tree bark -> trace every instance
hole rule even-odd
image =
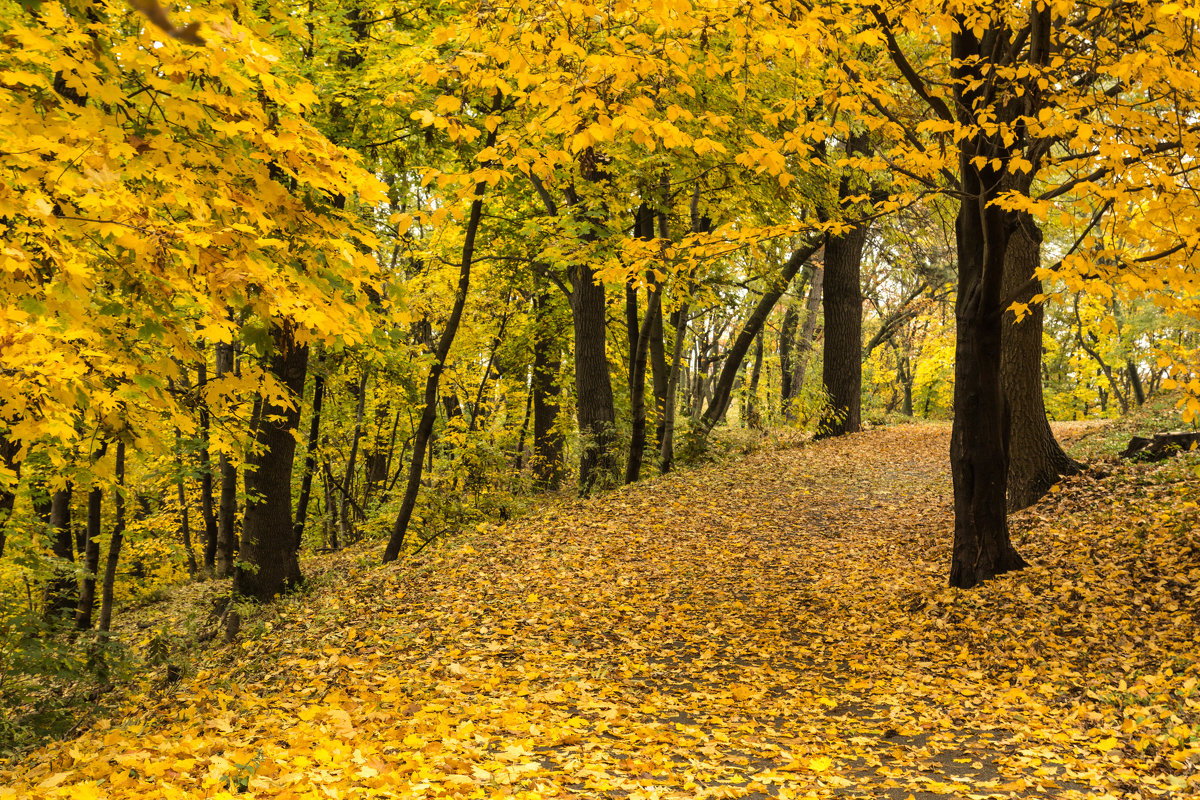
[[[296,444],[295,432],[298,428],[308,362],[308,346],[296,343],[294,323],[272,324],[272,349],[267,368],[286,388],[293,402],[289,408],[261,398],[257,401],[254,425],[257,448],[248,459],[245,474],[246,501],[241,548],[242,562],[234,566],[234,593],[267,601],[300,582],[301,576],[294,543],[291,486]]]
[[[747,390],[746,413],[746,424],[750,429],[760,430],[763,426],[760,410],[756,401],[764,354],[764,342],[763,331],[761,330],[756,338],[755,355]]]
[[[116,573],[125,530],[125,443],[118,440],[116,453],[115,474],[115,485],[113,491],[113,502],[115,516],[107,553],[101,593],[101,604],[98,625],[100,631],[106,632],[110,631]]]
[[[1007,509],[1011,513],[1036,503],[1062,476],[1077,474],[1080,467],[1061,449],[1052,432],[1045,412],[1041,374],[1044,306],[1030,302],[1042,289],[1035,272],[1040,263],[1041,234],[1033,217],[1021,214],[1018,225],[1009,237],[1005,259],[1003,293],[1005,303],[1015,302],[1027,304],[1030,312],[1019,322],[1013,312],[1005,310],[1003,319],[1001,375],[1009,427],[1008,440]]]
[[[351,517],[353,480],[357,462],[357,455],[363,432],[363,424],[366,396],[370,372],[369,367],[364,366],[361,378],[356,390],[355,424],[352,436],[352,443],[343,474],[339,521],[341,532],[341,539],[344,545],[356,541],[356,533]]]
[[[639,479],[642,460],[645,448],[646,431],[645,383],[647,359],[653,321],[661,303],[661,286],[655,286],[650,289],[646,315],[640,327],[634,353],[634,366],[631,372],[631,383],[630,387],[632,422],[630,451],[625,473],[625,484],[633,483]]]
[[[663,432],[660,448],[659,470],[664,474],[671,471],[674,461],[674,436],[677,411],[677,394],[681,379],[683,357],[687,328],[689,306],[685,303],[672,315],[675,331],[672,350],[671,368],[668,377],[664,403]]]
[[[818,437],[839,436],[861,430],[862,316],[862,300],[860,272],[863,252],[869,226],[865,221],[843,235],[829,237],[825,251],[823,285],[824,338],[822,370],[826,399],[818,429]]]
[[[782,321],[780,335],[779,349],[781,386],[780,391],[781,404],[785,409],[792,396],[793,349],[796,332],[799,322],[799,313],[795,302],[789,302]]]
[[[51,498],[49,513],[49,522],[52,535],[52,554],[63,561],[74,563],[75,558],[71,524],[71,511],[72,489],[69,483],[65,488],[54,491]],[[76,604],[76,582],[73,575],[65,574],[65,568],[56,566],[54,576],[50,579],[45,592],[44,612],[48,619],[55,619],[65,610],[70,608]]]
[[[950,585],[967,589],[1004,573],[1027,565],[1011,544],[1006,515],[1007,434],[1000,377],[1002,326],[1002,287],[1006,246],[1012,227],[1012,216],[994,203],[1004,187],[1001,170],[993,167],[993,160],[1011,152],[997,134],[992,139],[977,130],[959,143],[959,167],[963,194],[956,224],[958,275],[954,409],[951,450],[955,518]],[[955,100],[964,124],[973,124],[975,113],[987,103],[988,82],[980,77],[979,61],[1007,48],[996,24],[978,38],[966,23],[952,37],[952,56],[958,64],[955,68]]]
[[[805,317],[794,353],[794,364],[791,382],[791,390],[785,416],[789,422],[794,422],[798,414],[799,400],[803,392],[810,356],[814,346],[822,299],[824,271],[822,265],[812,264],[811,275],[805,303]]]
[[[574,354],[578,423],[581,440],[579,491],[583,495],[612,484],[615,478],[616,463],[613,451],[616,441],[614,401],[606,352],[606,329],[605,290],[603,284],[598,282],[590,264],[579,264],[572,273],[572,301],[574,340]]]
[[[216,573],[217,577],[230,577],[234,571],[234,561],[238,548],[238,538],[236,529],[237,499],[237,468],[226,453],[220,453],[218,457],[218,469],[221,479],[221,491],[219,501],[217,521],[217,543],[215,557]],[[234,372],[234,352],[231,344],[217,344],[215,350],[215,370],[218,377]]]
[[[202,352],[202,356],[197,364],[197,383],[199,399],[199,414],[201,441],[198,455],[201,489],[201,511],[204,528],[203,564],[210,573],[214,570],[218,533],[217,519],[214,506],[213,479],[210,450],[210,413],[206,397],[208,377],[206,355]]]
[[[319,365],[313,380],[313,399],[311,409],[311,416],[300,492],[297,504],[294,527],[294,546],[297,551],[301,548],[308,515],[308,508],[311,500],[312,486],[317,465],[317,455],[319,447],[323,402],[325,391],[325,377]]]
[[[88,495],[88,503],[84,553],[84,573],[80,585],[79,598],[76,610],[75,621],[76,630],[91,630],[92,621],[95,604],[96,574],[99,566],[99,539],[101,532],[103,490],[98,486],[93,486]]]
[[[666,359],[664,337],[663,313],[661,299],[652,316],[649,345],[649,356],[655,405],[655,450],[660,452],[664,434],[667,387],[669,371]]]
[[[558,489],[563,477],[563,436],[558,426],[560,387],[557,379],[561,366],[558,327],[555,323],[552,308],[552,292],[542,288],[534,297],[535,317],[532,387],[533,409],[533,455],[531,465],[535,483],[541,489]]]

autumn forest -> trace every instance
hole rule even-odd
[[[1200,3],[922,0],[461,0],[160,3],[156,0],[0,0],[0,798],[51,797],[879,798],[1182,797],[1200,794],[1200,337]]]

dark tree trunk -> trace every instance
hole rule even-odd
[[[633,483],[639,479],[642,460],[645,448],[646,432],[645,384],[646,364],[654,317],[661,304],[661,286],[655,286],[650,291],[646,316],[640,328],[634,354],[634,366],[631,372],[631,383],[630,387],[632,419],[630,451],[625,474],[625,483]]]
[[[125,443],[118,440],[116,453],[115,474],[115,485],[113,491],[114,521],[109,543],[101,592],[101,602],[98,626],[99,631],[107,632],[110,630],[116,573],[125,530]]]
[[[951,453],[955,514],[955,530],[949,582],[954,587],[970,588],[999,575],[1027,565],[1011,544],[1006,516],[1007,436],[1000,376],[1002,324],[1002,289],[1006,244],[1012,229],[1012,216],[994,203],[1002,190],[1002,172],[992,167],[993,159],[1010,152],[1002,142],[978,132],[960,142],[959,165],[963,195],[956,223],[958,274],[954,408]],[[955,98],[957,107],[973,121],[974,110],[986,103],[987,82],[980,79],[978,61],[1006,48],[996,27],[987,30],[981,40],[965,24],[952,38],[952,56],[957,60]]]
[[[103,489],[95,485],[88,493],[88,502],[84,554],[84,574],[82,578],[75,618],[75,630],[91,630],[92,621],[95,604],[96,574],[99,566],[99,538],[101,533]]]
[[[659,468],[661,473],[670,472],[673,467],[674,457],[674,435],[677,410],[677,392],[680,385],[689,308],[685,302],[672,316],[673,326],[675,331],[672,349],[671,367],[668,376],[662,425],[663,429],[659,451]]]
[[[655,402],[655,450],[660,452],[665,430],[665,411],[667,399],[667,385],[669,377],[669,370],[666,359],[664,339],[663,310],[660,301],[652,316],[649,345],[649,354]]]
[[[71,527],[71,511],[72,489],[69,483],[65,488],[54,491],[51,498],[49,513],[49,521],[52,537],[52,552],[54,556],[68,562],[74,563],[74,545]],[[56,619],[63,611],[76,605],[76,582],[73,575],[67,574],[65,567],[57,566],[46,588],[44,606],[45,614],[48,619]]]
[[[199,393],[199,414],[201,441],[198,454],[201,495],[201,511],[204,528],[204,538],[203,561],[205,567],[210,573],[214,570],[218,533],[216,513],[214,506],[213,479],[210,450],[210,414],[206,397],[206,392],[208,379],[206,358],[203,354],[197,365],[197,382]]]
[[[581,440],[579,491],[585,495],[596,489],[611,485],[615,479],[616,464],[613,451],[616,439],[614,402],[606,350],[605,288],[598,282],[590,265],[581,263],[573,272],[572,308],[575,348],[575,370],[578,422]]]
[[[317,455],[319,447],[322,409],[325,390],[325,377],[319,366],[313,380],[313,397],[310,424],[307,440],[306,452],[300,492],[297,504],[294,527],[294,546],[297,551],[301,548],[308,515],[308,509],[311,499],[313,480],[317,465]]]
[[[862,348],[861,333],[862,301],[860,273],[863,252],[869,225],[861,223],[843,235],[829,237],[825,251],[823,283],[823,309],[824,329],[822,374],[827,399],[818,428],[818,437],[839,436],[861,430],[861,396]]]
[[[272,350],[268,364],[269,372],[280,381],[294,400],[293,408],[277,405],[264,398],[257,400],[254,426],[257,449],[248,459],[245,474],[246,506],[243,518],[241,553],[245,566],[235,565],[234,583],[235,593],[267,601],[300,582],[301,578],[295,547],[291,487],[296,444],[295,433],[298,428],[308,362],[308,346],[296,343],[293,323],[272,326]]]
[[[1019,215],[1019,224],[1009,237],[1005,260],[1003,294],[1005,301],[1027,304],[1030,312],[1019,322],[1014,314],[1006,310],[1003,318],[1001,378],[1004,391],[1009,428],[1008,441],[1007,508],[1011,512],[1033,505],[1064,475],[1078,474],[1079,467],[1061,448],[1053,435],[1045,412],[1041,374],[1044,306],[1030,302],[1042,290],[1034,272],[1040,264],[1041,234],[1034,219],[1026,215]]]
[[[768,316],[798,271],[821,246],[821,242],[817,241],[801,247],[793,253],[784,266],[777,282],[766,290],[739,333],[737,338],[727,354],[719,377],[714,386],[712,399],[697,425],[695,433],[700,438],[705,437],[723,416],[728,407],[736,375],[752,342],[762,328]]]
[[[12,482],[0,491],[0,559],[4,554],[6,535],[5,529],[10,518],[15,504],[17,487],[19,482],[21,466],[21,462],[17,460],[20,449],[19,443],[11,439],[5,434],[0,434],[0,461],[7,470],[12,473]]]
[[[1126,363],[1126,370],[1135,402],[1139,406],[1145,405],[1146,397],[1146,393],[1137,367],[1133,360],[1127,358]]]
[[[356,388],[355,426],[353,430],[351,446],[343,474],[340,508],[340,521],[341,539],[344,544],[350,544],[357,540],[356,532],[351,516],[353,502],[352,489],[357,461],[357,455],[362,437],[366,397],[370,370],[365,365],[360,381]]]
[[[217,543],[215,557],[216,573],[218,577],[230,577],[234,570],[234,561],[238,548],[238,538],[236,529],[237,501],[237,468],[226,453],[220,453],[218,457],[218,469],[221,479],[221,491],[219,501],[217,521]],[[215,370],[218,377],[234,372],[234,352],[231,344],[217,344],[215,351]]]
[[[763,427],[760,411],[756,401],[764,353],[763,331],[760,331],[756,339],[754,360],[747,392],[746,411],[746,423],[749,428],[758,430]]]
[[[533,410],[533,454],[531,463],[535,484],[541,488],[558,489],[563,477],[563,434],[557,427],[560,390],[558,377],[561,366],[560,358],[559,331],[551,308],[552,294],[542,289],[535,297],[535,318],[532,388]]]
[[[452,309],[438,343],[426,382],[423,413],[413,438],[413,450],[405,494],[382,558],[384,563],[396,560],[401,552],[419,493],[427,448],[436,422],[440,377],[445,367],[465,306],[470,286],[470,277],[474,256],[476,239],[481,222],[486,182],[476,184],[465,233],[457,288]],[[494,128],[487,136],[485,148],[495,144],[496,132]],[[493,105],[498,111],[500,99],[498,92]]]
[[[189,576],[194,577],[198,567],[193,548],[191,536],[189,505],[187,493],[187,478],[184,472],[182,433],[177,427],[174,431],[175,441],[175,463],[177,472],[176,485],[177,501],[180,517],[180,528],[182,543],[186,557]]]
[[[785,409],[792,396],[793,348],[796,332],[799,322],[799,315],[796,302],[790,302],[784,314],[781,326],[779,349],[781,389],[780,393],[781,405]]]

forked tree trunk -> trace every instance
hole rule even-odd
[[[1041,374],[1044,308],[1042,304],[1031,304],[1032,298],[1042,290],[1034,272],[1040,264],[1041,234],[1034,220],[1026,215],[1020,215],[1020,223],[1009,238],[1005,261],[1003,293],[1006,303],[1010,301],[1027,304],[1030,312],[1019,322],[1013,312],[1005,310],[1003,319],[1001,379],[1007,406],[1009,429],[1008,441],[1007,508],[1011,513],[1036,503],[1063,475],[1078,474],[1079,465],[1066,455],[1053,435],[1045,412]]]
[[[247,500],[244,514],[241,553],[245,566],[235,565],[234,582],[235,593],[267,601],[300,582],[301,576],[294,543],[291,488],[296,442],[308,360],[308,346],[296,343],[294,323],[272,325],[273,350],[267,367],[289,393],[294,405],[287,407],[262,399],[257,402],[254,426],[257,449],[248,459],[245,478]]]

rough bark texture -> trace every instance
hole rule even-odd
[[[209,448],[210,436],[210,415],[205,393],[208,380],[206,359],[202,356],[197,366],[197,383],[200,399],[199,414],[201,441],[198,455],[201,491],[201,511],[204,528],[203,562],[206,569],[212,571],[215,567],[215,560],[218,530],[213,490],[213,475]]]
[[[963,195],[956,223],[958,270],[954,412],[951,453],[955,514],[955,528],[949,583],[958,588],[969,588],[1026,564],[1010,543],[1006,511],[1007,441],[1000,377],[1002,321],[1002,288],[1006,243],[1012,228],[1011,214],[994,204],[1002,188],[1002,174],[992,167],[993,159],[1009,151],[998,137],[991,139],[977,132],[960,143],[959,165]],[[966,25],[952,37],[952,54],[961,66],[956,67],[955,99],[964,123],[973,122],[972,109],[983,106],[986,83],[979,80],[977,60],[1006,49],[1002,34],[992,27],[979,38]]]
[[[581,263],[573,273],[572,305],[575,349],[575,371],[579,429],[581,438],[579,485],[581,495],[614,483],[616,466],[614,454],[615,436],[615,417],[613,395],[606,351],[605,289],[602,283],[597,283],[591,265]]]
[[[53,555],[60,559],[73,563],[75,559],[71,525],[71,508],[72,490],[69,484],[67,487],[54,491],[51,498],[49,512],[49,523],[51,530]],[[65,610],[75,606],[76,583],[73,576],[65,574],[60,568],[47,584],[45,595],[44,610],[47,618],[56,618]]]
[[[796,302],[790,302],[784,314],[781,326],[779,349],[781,387],[780,392],[781,405],[785,408],[792,395],[792,378],[794,342],[799,321],[799,314]]]
[[[79,600],[76,608],[75,625],[76,630],[91,630],[95,601],[96,578],[99,562],[99,538],[101,533],[103,489],[95,485],[89,492],[88,497],[87,519],[85,532],[84,561],[85,572],[80,583]]]
[[[639,479],[642,459],[645,450],[646,428],[645,383],[647,360],[654,317],[661,305],[661,286],[655,286],[650,292],[645,319],[640,327],[634,353],[634,359],[630,385],[632,422],[630,451],[625,474],[625,483],[633,483]]]
[[[558,426],[560,387],[557,379],[561,368],[559,342],[559,332],[552,310],[552,293],[544,289],[535,298],[535,320],[532,389],[533,413],[533,455],[531,467],[536,484],[541,488],[558,489],[563,477],[563,436]]]
[[[218,470],[221,480],[221,489],[217,514],[217,540],[215,556],[215,568],[218,577],[227,577],[233,574],[234,559],[238,549],[238,538],[236,528],[237,500],[237,468],[226,453],[221,453],[218,457]],[[234,372],[234,354],[232,345],[218,343],[215,354],[215,369],[218,377]]]
[[[1079,466],[1061,449],[1052,432],[1045,412],[1041,373],[1044,308],[1041,304],[1029,304],[1033,296],[1041,292],[1041,282],[1036,280],[1035,271],[1040,263],[1041,234],[1032,218],[1022,215],[1020,222],[1009,238],[1005,259],[1003,293],[1005,300],[1028,304],[1029,313],[1019,322],[1013,312],[1005,310],[1003,320],[1001,378],[1006,402],[1009,427],[1008,442],[1007,507],[1010,512],[1030,506],[1043,496],[1063,475],[1078,474]]]
[[[283,407],[261,399],[255,421],[255,432],[258,450],[249,457],[245,477],[246,497],[241,548],[242,562],[235,566],[234,585],[236,593],[267,601],[300,582],[301,578],[294,542],[291,487],[296,442],[295,433],[298,428],[308,360],[308,348],[295,342],[293,328],[289,325],[272,325],[273,350],[267,368],[286,388],[294,400],[293,407]]]
[[[818,436],[825,437],[837,436],[861,430],[861,397],[862,349],[861,334],[862,300],[860,277],[861,260],[868,230],[867,223],[862,223],[843,235],[829,237],[825,250],[823,285],[824,336],[823,341],[823,381],[827,398],[818,428]]]
[[[325,390],[325,377],[319,370],[313,379],[313,396],[310,421],[300,493],[297,505],[294,526],[294,546],[298,551],[302,545],[312,491],[312,486],[317,464],[317,454],[319,447],[322,410]]]

